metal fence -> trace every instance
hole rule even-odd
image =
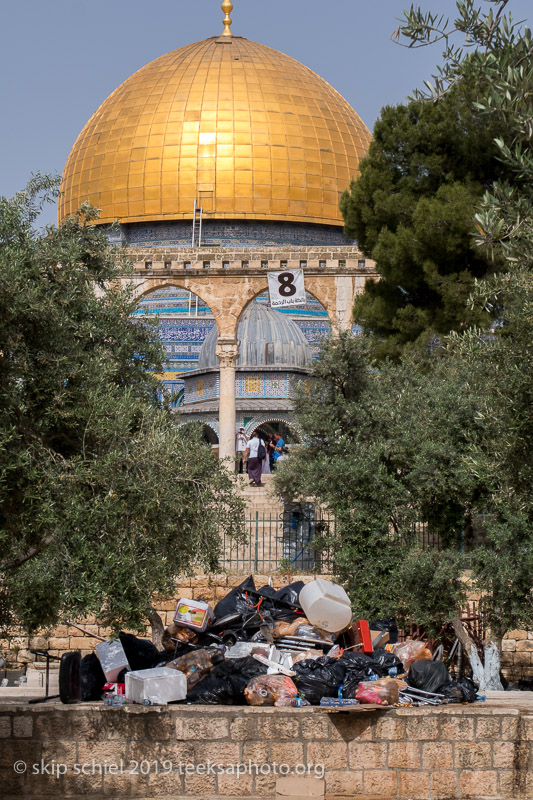
[[[228,537],[223,537],[223,548],[222,563],[225,568],[235,572],[257,572],[269,573],[277,570],[304,573],[314,573],[331,574],[333,570],[333,549],[324,544],[324,537],[335,534],[335,520],[310,504],[302,504],[290,503],[285,505],[284,510],[278,514],[255,513],[245,518],[246,532],[244,540],[237,541]]]
[[[433,549],[442,550],[446,548],[452,548],[461,553],[468,555],[472,553],[477,548],[484,543],[484,523],[487,515],[479,514],[472,517],[462,530],[455,534],[446,538],[432,530],[427,523],[416,523],[414,531],[417,535],[419,546],[423,549]]]
[[[335,518],[313,503],[286,503],[279,514],[257,512],[245,518],[245,537],[239,540],[224,537],[222,544],[222,566],[229,571],[240,573],[268,573],[285,570],[294,573],[310,573],[333,574],[334,566],[335,538],[337,534]],[[424,549],[443,549],[451,546],[459,552],[470,554],[483,542],[483,515],[478,515],[460,534],[445,542],[439,534],[432,532],[427,523],[417,523],[414,528],[418,545]]]

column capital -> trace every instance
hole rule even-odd
[[[219,360],[219,364],[221,368],[235,367],[239,352],[239,342],[235,339],[231,337],[220,337],[217,339],[216,354]]]

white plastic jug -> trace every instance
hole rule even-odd
[[[352,619],[352,611],[349,598],[344,589],[340,586],[321,578],[317,578],[306,585],[299,594],[299,601],[307,618],[312,625],[332,633],[338,633],[348,626]]]

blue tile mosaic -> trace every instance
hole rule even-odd
[[[244,221],[204,220],[202,228],[202,245],[261,247],[268,246],[344,246],[354,244],[353,240],[346,239],[342,227],[299,223],[267,221]],[[110,240],[117,244],[122,243],[128,246],[183,247],[191,247],[192,233],[192,221],[183,220],[170,222],[149,222],[133,223],[121,225],[119,231],[108,229]]]

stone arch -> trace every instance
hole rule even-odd
[[[181,281],[173,278],[165,279],[150,279],[137,283],[134,290],[134,295],[137,302],[139,302],[143,299],[148,297],[152,293],[165,288],[171,287],[190,292],[196,296],[209,307],[217,326],[217,329],[220,333],[220,327],[219,322],[210,302],[204,295],[199,293],[196,289],[187,284],[186,280]]]
[[[139,298],[157,289],[170,285],[192,292],[202,299],[210,308],[216,323],[219,337],[234,341],[239,318],[250,301],[268,289],[266,274],[262,275],[197,275],[179,277],[173,276],[147,276],[139,273],[137,276],[124,278],[122,283],[134,286],[134,295]],[[354,278],[350,275],[313,274],[305,273],[306,291],[313,295],[326,311],[333,328],[350,328],[354,293]]]
[[[310,280],[310,276],[305,275],[305,287],[306,293],[310,294],[313,298],[319,302],[326,312],[329,318],[330,324],[335,325],[335,304],[332,305],[328,293],[323,291],[323,287],[319,285],[316,286],[317,291],[312,290],[309,285]],[[255,292],[247,301],[243,303],[239,318],[250,303],[251,302],[264,293],[268,293],[268,284],[265,279],[263,287]]]
[[[305,310],[300,306],[284,308],[279,310],[283,316],[288,316],[291,320],[300,329],[308,343],[313,353],[313,356],[316,357],[322,341],[329,336],[334,329],[335,323],[331,318],[319,299],[312,292],[308,291],[306,286],[306,294],[318,303],[320,307],[320,316],[313,316],[313,312],[308,309]],[[250,304],[265,294],[268,298],[268,290],[256,293],[252,299],[244,305],[241,316],[245,313]],[[322,314],[326,314],[325,318]]]
[[[216,437],[218,443],[219,437],[218,423],[217,420],[206,415],[199,415],[193,419],[184,417],[180,418],[180,425],[184,426],[187,425],[200,425],[203,427],[208,427],[213,433]]]
[[[202,423],[204,432],[204,438],[210,445],[214,446],[218,446],[219,442],[219,437],[218,433],[215,429],[213,424],[207,421],[205,421]],[[208,434],[212,434],[209,436]]]
[[[290,415],[282,415],[284,413],[268,412],[252,418],[252,420],[245,426],[245,433],[249,436],[251,433],[262,425],[268,423],[284,423],[288,428],[293,430],[301,440],[303,437],[303,432],[299,423]]]

